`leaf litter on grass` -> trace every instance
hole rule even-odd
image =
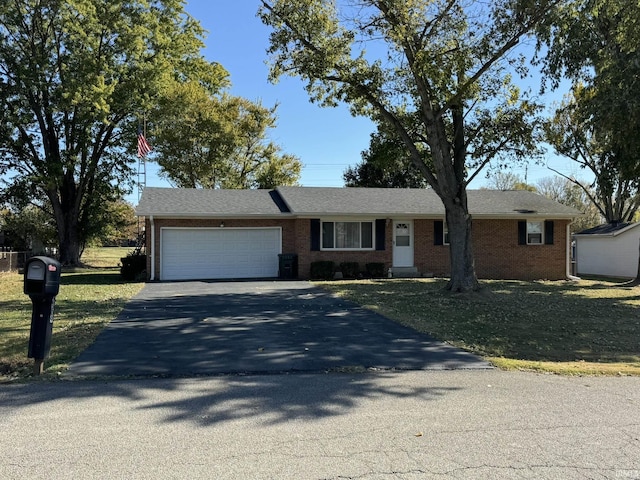
[[[640,297],[638,288],[621,287],[614,282],[592,281],[569,282],[565,281],[550,282],[546,281],[525,282],[521,281],[483,281],[484,293],[466,295],[452,294],[444,290],[445,281],[438,279],[380,280],[327,282],[322,285],[343,297],[379,312],[398,322],[452,344],[475,352],[489,358],[503,358],[510,362],[543,362],[552,363],[565,362],[626,363],[640,372]],[[584,371],[594,371],[591,366]]]

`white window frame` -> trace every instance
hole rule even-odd
[[[375,250],[375,221],[371,220],[348,220],[344,219],[336,220],[326,219],[328,220],[321,220],[320,233],[321,231],[320,245],[322,251],[371,251]],[[338,223],[355,223],[359,224],[359,247],[353,247],[339,248],[335,247],[336,243],[336,234],[337,230],[334,225]],[[371,225],[371,247],[362,247],[362,224],[367,223]],[[332,247],[325,247],[325,230],[324,225],[327,223],[333,223],[333,232]]]
[[[529,219],[526,223],[526,245],[544,245],[545,238],[544,233],[544,220],[529,221]],[[530,241],[530,235],[540,235],[540,242],[534,242]],[[533,224],[539,224],[540,226],[539,231],[530,231],[530,227]]]

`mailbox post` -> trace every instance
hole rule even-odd
[[[54,259],[42,256],[28,258],[25,266],[24,281],[24,293],[30,296],[32,303],[32,315],[28,354],[28,358],[34,358],[34,375],[40,375],[43,371],[44,360],[49,356],[52,332],[55,298],[59,291],[61,267],[60,263]]]

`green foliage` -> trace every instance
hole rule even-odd
[[[572,81],[571,94],[558,109],[546,129],[546,139],[558,154],[568,157],[595,175],[595,191],[584,190],[607,221],[630,221],[640,206],[640,100],[637,94],[637,80],[640,73],[640,52],[637,47],[640,40],[640,10],[635,2],[612,0],[580,0],[564,4],[549,17],[539,30],[540,45],[545,44],[543,64],[547,78],[554,87],[565,77]]]
[[[135,214],[134,207],[129,203],[123,200],[119,200],[105,203],[104,208],[99,211],[100,215],[96,215],[92,220],[92,225],[95,225],[95,232],[92,236],[97,244],[101,246],[106,246],[127,245],[128,242],[136,239],[138,234],[138,220]]]
[[[121,277],[125,280],[136,280],[146,271],[147,261],[147,256],[139,254],[132,253],[124,257],[121,258],[122,265],[120,271]]]
[[[292,155],[282,154],[279,146],[267,139],[267,132],[276,126],[275,107],[270,109],[246,99],[226,95],[213,96],[196,81],[174,85],[164,93],[152,116],[154,120],[151,129],[161,174],[180,187],[191,188],[274,188],[280,185],[294,185],[298,181],[302,166],[299,160]]]
[[[300,76],[312,101],[324,106],[334,106],[342,102],[348,104],[354,114],[367,116],[386,125],[401,142],[412,163],[443,201],[451,227],[451,290],[466,291],[478,288],[469,233],[471,226],[467,205],[466,186],[489,162],[500,163],[529,156],[539,148],[535,133],[538,124],[535,119],[541,107],[512,85],[510,71],[526,74],[524,58],[509,53],[555,6],[554,0],[435,1],[427,0],[330,2],[322,0],[263,0],[259,14],[264,23],[274,28],[270,36],[271,78],[275,82],[281,75]]]
[[[5,244],[11,247],[15,250],[37,250],[42,247],[52,247],[56,245],[56,237],[55,226],[52,221],[50,215],[39,208],[32,206],[26,206],[21,211],[14,213],[8,210],[3,214],[2,229],[5,233]]]
[[[339,269],[342,273],[344,278],[357,278],[360,272],[359,265],[357,262],[340,262]]]
[[[310,263],[310,277],[313,279],[318,279],[329,280],[333,278],[334,272],[334,262],[330,261],[316,261]]]
[[[384,263],[378,262],[365,263],[366,272],[369,276],[373,278],[380,278],[385,276],[385,267]]]
[[[557,154],[567,157],[592,173],[595,178],[595,189],[591,189],[589,185],[564,175],[563,176],[580,187],[607,222],[622,221],[630,221],[640,207],[640,155],[631,157],[624,152],[624,148],[616,142],[624,133],[611,131],[609,125],[601,124],[596,117],[587,112],[594,106],[590,103],[595,100],[583,97],[587,93],[581,88],[574,88],[575,97],[562,105],[556,112],[552,120],[548,122],[545,129],[547,142],[552,145]],[[628,173],[637,169],[638,175]],[[640,122],[638,131],[635,135],[640,135]]]
[[[17,203],[31,202],[44,207],[49,204],[56,226],[62,263],[78,264],[81,247],[95,232],[93,228],[106,201],[118,199],[129,188],[138,116],[155,104],[159,95],[173,83],[196,79],[213,93],[227,85],[227,72],[217,64],[206,62],[201,55],[203,30],[193,19],[185,14],[182,0],[172,0],[88,2],[84,0],[20,0],[0,4],[0,173],[10,179],[4,189],[9,199]]]
[[[386,188],[427,188],[427,183],[423,174],[415,167],[403,142],[392,134],[388,129],[380,125],[377,132],[371,134],[370,144],[368,150],[362,152],[362,161],[354,167],[350,167],[344,172],[343,177],[346,186],[351,187]]]

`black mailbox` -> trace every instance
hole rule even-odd
[[[43,370],[43,362],[49,355],[51,343],[55,298],[59,292],[61,269],[60,263],[54,259],[42,256],[35,256],[26,261],[24,273],[24,293],[30,296],[32,303],[32,315],[28,354],[28,358],[35,358],[34,373],[39,375]]]
[[[47,297],[55,297],[59,292],[61,266],[59,262],[52,258],[41,256],[36,256],[28,259],[25,266],[24,281],[24,293],[30,296]]]

